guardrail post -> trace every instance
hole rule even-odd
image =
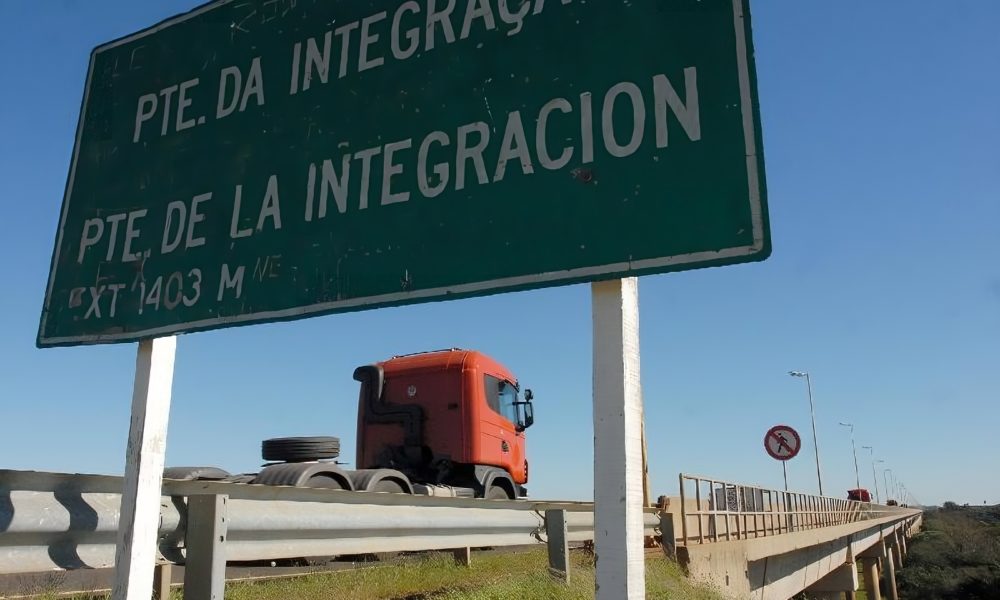
[[[458,566],[471,567],[471,547],[465,547],[463,548],[457,548],[452,550],[455,562]]]
[[[193,495],[188,498],[188,518],[185,536],[186,554],[184,580],[184,600],[224,600],[226,558],[225,548],[228,526],[226,512],[228,495]]]
[[[570,580],[570,567],[566,511],[562,509],[551,509],[545,511],[545,521],[550,572],[555,576],[568,584]]]
[[[166,563],[157,565],[154,570],[153,585],[153,593],[152,595],[154,600],[169,600],[172,577],[172,564]]]
[[[676,558],[676,537],[674,525],[673,514],[669,512],[663,511],[659,514],[660,518],[661,545],[666,555],[671,558]]]

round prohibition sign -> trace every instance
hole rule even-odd
[[[771,457],[781,461],[785,461],[795,457],[799,453],[801,446],[801,439],[798,433],[791,427],[784,425],[778,425],[769,429],[764,439],[764,445],[767,452]]]

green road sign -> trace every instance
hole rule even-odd
[[[211,3],[93,51],[38,336],[39,346],[109,342],[250,323],[765,259],[770,252],[760,131],[748,9],[744,0],[600,0],[245,0]]]

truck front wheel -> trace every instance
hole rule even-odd
[[[493,500],[509,500],[513,498],[509,494],[509,492],[502,487],[498,485],[491,485],[487,492],[485,498]]]

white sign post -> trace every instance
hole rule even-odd
[[[645,597],[642,448],[642,401],[641,397],[638,322],[638,280],[633,278],[592,283],[593,337],[594,488],[595,514],[596,600],[640,599]]]
[[[148,599],[152,592],[162,489],[162,480],[176,346],[176,337],[172,336],[140,341],[137,354],[129,436],[117,538],[113,600],[127,600]]]

